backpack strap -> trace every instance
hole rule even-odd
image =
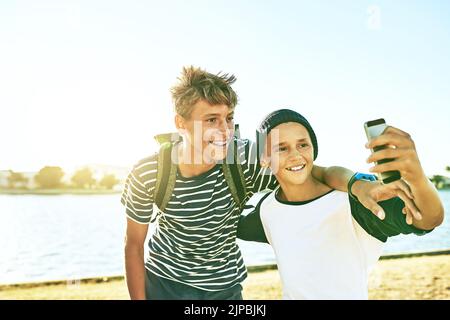
[[[182,140],[181,136],[176,132],[170,132],[168,133],[164,133],[155,135],[154,138],[156,141],[160,146],[167,142],[174,143]]]
[[[172,162],[172,157],[173,143],[169,142],[165,142],[161,145],[158,157],[157,173],[155,189],[154,194],[155,196],[154,201],[157,206],[162,213],[164,211],[170,199],[174,189],[176,180],[177,166],[173,160]]]
[[[247,192],[246,183],[242,168],[242,160],[239,154],[238,149],[238,139],[234,139],[233,143],[229,145],[232,147],[227,151],[233,155],[232,159],[226,158],[223,163],[222,167],[225,179],[230,189],[232,196],[234,200],[241,210],[244,210],[245,201],[247,197]]]

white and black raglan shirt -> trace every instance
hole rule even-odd
[[[302,202],[286,202],[278,198],[279,187],[277,189],[266,194],[251,213],[241,216],[238,228],[238,237],[244,240],[267,242],[273,247],[283,287],[283,299],[368,299],[368,278],[369,272],[381,255],[383,245],[389,237],[401,234],[411,234],[422,235],[429,232],[407,224],[402,211],[404,204],[401,199],[395,198],[380,202],[387,216],[382,221],[360,203],[343,192],[333,190],[315,199]]]
[[[154,203],[154,192],[156,181],[158,155],[156,154],[138,162],[128,175],[121,198],[127,217],[140,224],[149,224],[154,213],[157,213],[156,225],[148,243],[148,258],[145,263],[146,268],[155,275],[208,291],[218,291],[230,288],[244,280],[247,275],[245,265],[236,241],[237,226],[240,214],[240,210],[233,198],[222,171],[222,166],[218,164],[210,170],[196,177],[186,178],[177,172],[175,188],[165,210],[162,214]],[[268,188],[273,190],[277,184],[275,177],[267,170],[262,169],[256,161],[256,145],[248,140],[238,140],[238,151],[243,158],[242,167],[247,189],[247,200],[255,193]]]

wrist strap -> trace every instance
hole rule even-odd
[[[369,174],[362,173],[358,172],[356,172],[350,179],[347,186],[349,196],[356,201],[358,201],[358,198],[352,193],[351,189],[354,183],[359,180],[375,181],[377,180],[376,176]]]

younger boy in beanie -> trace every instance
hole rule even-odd
[[[401,190],[395,198],[378,203],[382,209],[377,217],[364,207],[351,193],[351,182],[349,186],[349,194],[335,190],[315,179],[310,173],[318,153],[317,138],[310,124],[303,116],[292,110],[282,109],[269,114],[261,124],[258,134],[262,166],[270,167],[279,182],[279,187],[262,198],[254,211],[240,218],[238,229],[238,237],[245,240],[267,242],[271,244],[275,253],[282,282],[284,299],[368,299],[368,271],[374,265],[381,255],[383,244],[390,236],[413,233],[419,235],[426,234],[441,223],[443,218],[443,207],[435,189],[423,172],[410,136],[397,128],[389,127],[384,134],[368,143],[368,147],[372,148],[378,145],[394,145],[396,149],[378,151],[369,157],[370,163],[387,157],[396,159],[387,167],[375,166],[373,172],[399,170],[407,182],[415,202],[420,212],[413,212],[414,218],[405,221],[404,201],[411,201]],[[401,184],[406,182],[401,180],[394,183]]]

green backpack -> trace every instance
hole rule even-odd
[[[160,144],[155,191],[154,192],[154,202],[162,213],[164,211],[172,195],[176,182],[177,164],[172,161],[172,150],[175,143],[181,141],[181,137],[176,133],[160,134],[155,136],[155,140]],[[246,208],[245,204],[247,195],[246,183],[242,168],[242,158],[238,155],[239,131],[239,126],[236,124],[235,129],[234,143],[231,143],[227,153],[227,157],[223,160],[222,167],[225,179],[230,189],[233,198],[241,211]]]

